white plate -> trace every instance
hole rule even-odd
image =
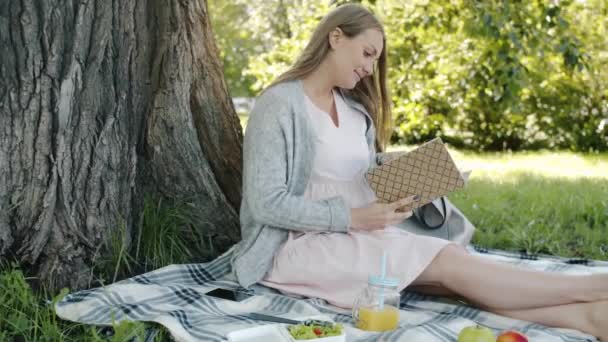
[[[282,331],[285,331],[283,326],[279,324],[268,324],[270,325],[265,325],[248,328],[228,333],[227,336],[229,341],[234,342],[246,341],[251,342],[290,342],[289,336],[285,336]]]
[[[293,342],[295,341],[290,335],[286,328],[288,326],[284,324],[270,324],[268,325],[258,326],[244,329],[228,333],[227,337],[230,342],[240,342],[244,341],[251,342]],[[346,338],[345,332],[341,335],[309,340],[307,341],[332,342],[344,342]]]

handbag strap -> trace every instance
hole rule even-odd
[[[420,215],[419,219],[428,229],[432,230],[437,229],[443,226],[445,223],[447,219],[447,210],[444,196],[440,198],[441,202],[443,211],[442,219],[440,223],[436,225],[429,225],[424,216],[425,215]]]

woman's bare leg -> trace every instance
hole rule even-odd
[[[608,342],[608,325],[605,323],[608,316],[608,301],[597,301],[599,302],[578,303],[519,310],[503,310],[479,307],[480,308],[500,315],[553,327],[566,328],[578,330],[597,337],[603,342]],[[439,286],[415,285],[408,287],[408,290],[430,295],[437,295],[455,298],[459,298],[459,295],[450,290]]]
[[[599,301],[595,302],[589,302],[568,304],[530,309],[518,310],[489,310],[500,315],[541,324],[553,327],[575,329],[594,336],[598,338],[603,342],[608,342],[608,326],[606,321],[608,317],[608,301]]]
[[[432,295],[437,296],[448,297],[461,300],[465,298],[448,289],[438,285],[426,285],[418,283],[414,283],[406,288],[407,291],[411,291],[416,292],[427,295]]]
[[[608,274],[582,275],[578,276],[528,270],[511,265],[496,262],[468,254],[465,249],[457,245],[453,244],[445,247],[415,281],[412,285],[440,285],[466,298],[476,305],[488,308],[493,308],[501,310],[518,310],[567,304],[579,302],[587,302],[603,300],[608,300]]]

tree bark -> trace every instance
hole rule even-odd
[[[86,286],[95,256],[118,228],[125,227],[127,241],[139,224],[144,192],[170,198],[186,198],[196,209],[200,228],[214,243],[213,255],[217,255],[239,239],[238,210],[241,195],[242,131],[225,84],[204,1],[118,1],[0,0],[0,204],[0,259],[12,257],[25,264],[51,289],[66,286],[77,289]]]

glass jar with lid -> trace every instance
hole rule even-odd
[[[364,290],[356,299],[353,306],[352,313],[355,324],[357,328],[368,331],[388,331],[397,328],[399,323],[399,312],[400,294],[398,290],[399,279],[377,276],[369,276],[367,286]]]

